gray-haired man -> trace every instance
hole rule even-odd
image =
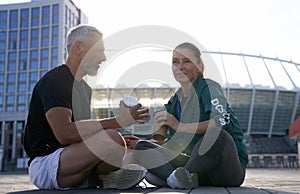
[[[89,186],[88,180],[94,180],[99,174],[101,185],[94,185],[103,188],[109,188],[126,189],[136,185],[143,179],[146,171],[144,168],[133,164],[121,167],[126,151],[126,137],[124,138],[114,129],[127,126],[138,123],[143,124],[142,118],[150,117],[147,109],[141,109],[141,103],[128,109],[121,100],[119,115],[113,118],[109,118],[100,120],[90,120],[91,89],[87,83],[82,79],[85,75],[96,75],[100,64],[106,60],[102,34],[96,28],[86,25],[80,25],[71,29],[68,34],[67,41],[67,47],[68,55],[66,64],[57,67],[51,70],[40,79],[34,88],[32,95],[25,132],[24,145],[25,150],[30,158],[29,165],[29,175],[32,183],[41,189],[64,189]]]

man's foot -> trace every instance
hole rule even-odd
[[[199,186],[198,183],[198,177],[196,173],[191,173],[183,167],[178,167],[177,169],[173,171],[169,177],[167,179],[167,183],[171,188],[178,189],[187,189],[196,188]]]
[[[136,164],[130,164],[122,168],[107,175],[99,175],[99,177],[103,182],[103,188],[106,189],[128,189],[134,186],[135,186],[144,178],[147,171],[144,167],[142,167]]]

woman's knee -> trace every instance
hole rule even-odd
[[[229,133],[224,130],[224,129],[216,127],[213,128],[210,128],[208,132],[198,141],[193,150],[193,154],[202,155],[209,155],[211,152],[214,156],[216,153],[223,152],[220,150],[223,150],[225,145],[234,143]]]
[[[134,148],[134,150],[143,150],[152,149],[158,146],[155,145],[155,144],[149,141],[145,140],[141,140],[137,142]]]

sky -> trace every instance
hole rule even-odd
[[[162,26],[178,30],[185,33],[194,38],[202,44],[205,50],[212,51],[237,52],[272,57],[289,60],[300,63],[300,0],[192,0],[107,0],[72,0],[86,15],[89,19],[89,24],[94,25],[103,32],[105,38],[108,38],[125,30],[136,27],[148,25]],[[0,4],[5,3],[14,3],[19,0],[0,0]],[[131,55],[127,60],[133,60]],[[110,62],[113,70],[114,63]],[[162,59],[162,63],[169,63]],[[130,52],[135,51],[132,48]],[[126,55],[120,57],[126,58]],[[106,85],[110,83],[102,83]]]
[[[300,1],[296,0],[201,0],[125,0],[106,0],[98,1],[95,6],[95,0],[73,0],[89,18],[90,24],[97,26],[107,37],[111,34],[130,27],[144,25],[162,25],[178,29],[185,32],[198,39],[207,50],[250,53],[255,54],[260,53],[267,56],[275,56],[286,59],[300,62]]]
[[[277,57],[281,59],[292,60],[300,64],[300,1],[296,0],[194,0],[125,0],[103,0],[95,5],[95,0],[73,0],[89,18],[90,24],[97,26],[103,33],[106,38],[125,29],[146,25],[160,25],[176,29],[186,33],[199,41],[207,51],[241,52],[249,54],[260,55],[271,57]],[[103,76],[104,81],[108,79]],[[165,82],[172,82],[170,79]],[[243,80],[242,77],[237,79]],[[269,85],[267,83],[261,85]],[[279,71],[278,75],[282,74]]]

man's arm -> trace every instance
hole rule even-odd
[[[121,101],[119,114],[117,117],[102,119],[101,120],[97,119],[84,120],[72,122],[72,112],[70,109],[62,107],[56,107],[49,109],[46,113],[46,117],[49,124],[52,129],[54,134],[59,142],[63,145],[67,145],[78,142],[82,141],[82,140],[95,134],[104,129],[114,129],[128,126],[135,123],[142,124],[146,122],[140,119],[149,117],[148,109],[144,109],[138,110],[142,106],[139,104],[130,108],[126,108]]]
[[[115,122],[116,124],[115,118],[107,119],[103,121],[95,120],[84,120],[80,121],[72,122],[71,117],[72,119],[72,112],[70,109],[62,107],[56,107],[49,109],[46,113],[46,117],[51,128],[52,128],[53,132],[57,139],[62,145],[66,145],[82,141],[84,139],[89,136],[98,132],[101,130],[107,128],[105,127],[116,125]]]

